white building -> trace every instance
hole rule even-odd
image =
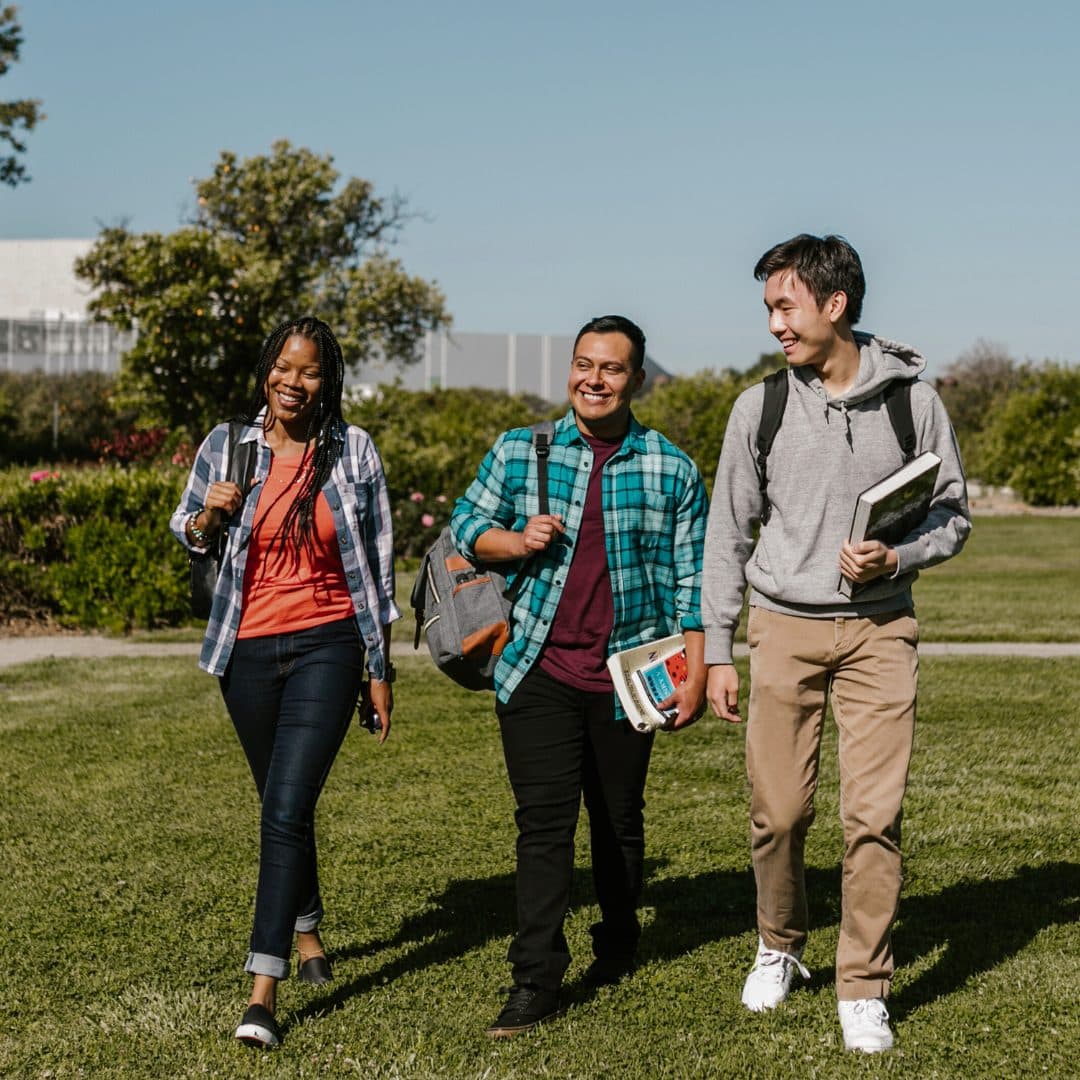
[[[74,261],[91,249],[92,240],[59,239],[51,240],[0,240],[0,370],[23,372],[41,370],[54,375],[91,370],[110,372],[118,371],[120,356],[133,343],[134,335],[88,320],[85,308],[91,292],[74,274]]]

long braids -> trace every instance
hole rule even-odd
[[[303,477],[300,487],[270,545],[288,539],[297,550],[301,545],[312,551],[316,497],[329,477],[341,451],[341,441],[331,437],[332,428],[341,420],[341,403],[344,379],[344,362],[341,348],[330,326],[311,315],[282,322],[266,337],[256,370],[254,390],[247,410],[240,418],[252,425],[266,404],[266,387],[269,374],[289,337],[299,336],[315,342],[318,351],[321,380],[317,404],[309,422],[307,439],[315,441],[313,458]]]

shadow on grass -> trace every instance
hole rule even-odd
[[[899,1017],[961,988],[970,978],[993,968],[1022,950],[1038,933],[1050,927],[1074,923],[1080,916],[1080,865],[1063,861],[1036,867],[1023,867],[1007,878],[959,882],[933,895],[903,898],[900,907],[900,925],[894,936],[898,968],[938,949],[941,955],[932,966],[890,998],[890,1007]]]
[[[641,903],[655,908],[655,918],[643,931],[639,952],[641,960],[675,958],[717,940],[756,931],[756,888],[752,871],[748,868],[740,871],[717,871],[650,882],[646,887]],[[829,870],[806,867],[806,879],[812,925],[826,924],[839,915],[839,867]]]
[[[972,976],[991,969],[1023,949],[1042,929],[1075,921],[1080,915],[1080,865],[1061,862],[1039,867],[1024,867],[1008,878],[960,882],[936,894],[903,898],[895,941],[898,967],[916,962],[919,957],[941,951],[933,966],[891,997],[890,1007],[897,1018],[961,988]],[[354,997],[395,979],[450,961],[514,932],[515,903],[513,874],[452,881],[442,893],[430,898],[427,910],[404,921],[394,937],[336,950],[337,960],[356,959],[395,949],[407,950],[369,974],[341,983],[294,1013],[294,1023],[338,1009]],[[756,932],[756,893],[752,871],[716,871],[667,879],[655,879],[664,862],[649,859],[642,905],[654,908],[655,916],[643,931],[638,954],[640,962],[674,960],[714,941]],[[811,930],[838,924],[840,916],[840,868],[806,868]],[[574,872],[571,911],[595,903],[590,872],[579,868]],[[582,1004],[595,992],[575,981],[565,988],[566,1005]],[[833,984],[832,966],[812,971],[814,986]]]
[[[406,919],[394,937],[336,950],[333,959],[342,960],[371,956],[384,951],[415,946],[371,973],[338,985],[330,994],[315,1000],[294,1014],[296,1022],[338,1009],[352,998],[402,976],[454,959],[496,938],[511,935],[514,924],[514,875],[505,874],[478,879],[464,879],[451,882],[442,893],[430,898],[428,909]],[[574,894],[582,887],[585,874],[575,873]]]
[[[340,1007],[354,997],[392,980],[457,958],[496,939],[511,937],[515,928],[515,897],[513,873],[484,878],[456,880],[440,894],[430,898],[427,910],[404,921],[394,937],[336,950],[335,957],[340,960],[368,957],[387,950],[408,950],[371,973],[341,984],[295,1013],[296,1022]],[[755,926],[754,875],[748,870],[733,872],[713,872],[695,876],[648,882],[641,903],[655,908],[656,916],[643,932],[639,953],[642,960],[675,958],[713,940],[743,933]],[[590,870],[577,868],[573,875],[571,911],[596,903]],[[834,888],[839,874],[808,870],[808,884],[815,893],[825,893],[821,878],[827,876]],[[567,987],[567,1004],[579,1004],[593,995],[578,983]],[[663,863],[657,860],[646,860],[646,880],[652,878]],[[503,973],[502,982],[509,982],[509,972]]]

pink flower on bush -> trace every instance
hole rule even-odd
[[[45,480],[52,479],[59,479],[60,475],[58,472],[43,469],[31,472],[29,478],[31,483],[39,483]]]
[[[409,496],[410,500],[416,503],[420,503],[423,501],[424,497],[422,493],[418,491],[415,491]]]
[[[179,444],[171,459],[173,465],[190,466],[192,463],[192,449],[189,443],[184,442]]]
[[[441,494],[436,497],[436,503],[443,504],[447,502],[447,497]]]
[[[425,528],[429,528],[434,525],[435,521],[434,517],[429,513],[424,513],[421,517],[420,521]]]

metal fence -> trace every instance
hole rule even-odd
[[[130,348],[136,339],[133,332],[119,331],[108,325],[83,319],[51,319],[43,318],[0,319],[0,371],[25,372],[41,371],[47,374],[60,375],[91,371],[115,373],[119,370],[121,354]]]

